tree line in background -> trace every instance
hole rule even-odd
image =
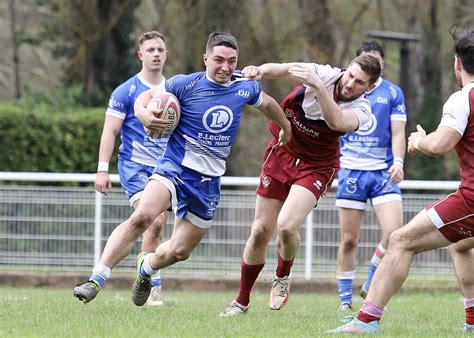
[[[109,96],[114,87],[138,71],[139,63],[136,58],[137,38],[142,32],[157,29],[166,35],[169,54],[164,74],[188,73],[203,69],[202,56],[208,34],[214,30],[229,31],[239,39],[240,47],[239,66],[269,62],[312,61],[345,67],[355,55],[355,51],[362,41],[369,39],[368,32],[374,31],[408,33],[419,38],[405,44],[403,50],[400,42],[386,39],[378,39],[386,49],[386,70],[384,76],[401,85],[405,93],[408,113],[407,137],[419,122],[430,132],[439,123],[442,104],[452,91],[457,90],[452,70],[453,54],[448,29],[453,23],[471,29],[474,24],[474,7],[471,0],[190,0],[72,0],[65,2],[61,0],[9,0],[0,6],[0,26],[5,28],[0,34],[1,44],[10,47],[0,50],[0,100],[36,100],[60,107],[58,103],[81,107],[105,107]],[[227,175],[258,175],[262,156],[269,134],[260,132],[266,127],[266,119],[249,108],[230,159]],[[406,160],[406,179],[458,179],[458,169],[453,155],[434,159],[423,156],[408,156]],[[292,86],[281,81],[264,81],[265,91],[280,101]],[[406,80],[400,83],[400,74],[406,74]],[[98,149],[100,134],[96,139]]]

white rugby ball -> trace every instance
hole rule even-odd
[[[167,92],[158,94],[151,99],[147,105],[147,109],[150,108],[154,110],[164,109],[159,117],[160,118],[169,121],[170,123],[167,127],[162,130],[158,131],[152,131],[145,127],[144,128],[146,133],[153,139],[164,138],[170,137],[170,136],[176,127],[179,121],[181,112],[180,104],[177,98],[172,94]]]

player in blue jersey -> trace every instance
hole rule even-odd
[[[132,207],[136,210],[149,176],[151,176],[157,160],[163,154],[168,138],[156,139],[151,138],[145,133],[142,123],[135,117],[134,106],[136,98],[143,92],[152,88],[160,92],[165,91],[165,79],[163,75],[163,70],[167,57],[166,45],[164,36],[156,31],[142,33],[138,41],[138,56],[142,64],[141,71],[117,87],[113,92],[110,98],[106,113],[100,145],[98,170],[95,183],[95,187],[98,192],[106,194],[110,191],[112,184],[108,171],[109,167],[109,162],[112,156],[117,135],[121,133],[121,143],[118,154],[119,159],[118,166],[121,185],[127,196]],[[160,242],[162,233],[167,217],[166,211],[156,217],[148,229],[143,234],[143,240],[141,248],[143,252],[154,252]],[[159,271],[152,276],[152,291],[147,302],[148,305],[161,305],[161,277]],[[110,269],[100,263],[94,267],[90,281],[101,288],[105,282],[101,275],[110,275]],[[94,289],[94,285],[87,284],[77,287],[74,291],[74,295],[80,299],[87,299],[89,285]]]
[[[401,194],[398,184],[403,180],[404,174],[403,168],[406,142],[405,135],[406,114],[404,96],[400,88],[389,81],[380,77],[366,93],[366,97],[370,100],[373,114],[371,121],[359,130],[345,134],[340,140],[341,148],[340,162],[341,168],[338,174],[339,183],[336,198],[341,226],[341,240],[338,251],[337,260],[337,280],[340,303],[339,310],[343,311],[352,309],[352,302],[353,282],[355,275],[355,256],[362,222],[369,199],[379,222],[381,230],[381,240],[372,257],[367,278],[361,289],[361,296],[365,297],[375,271],[385,252],[390,234],[395,230],[401,227],[403,223],[403,211]],[[384,64],[384,49],[374,40],[368,42],[364,42],[357,51],[357,55],[370,54],[378,59],[383,70]]]
[[[187,75],[178,75],[171,78],[166,82],[166,89],[179,99],[181,107],[181,118],[169,141],[164,155],[158,159],[158,164],[143,193],[139,206],[128,220],[118,226],[108,241],[100,262],[111,269],[130,253],[138,236],[145,231],[156,217],[167,209],[173,209],[176,216],[172,235],[169,240],[160,244],[153,254],[139,254],[137,261],[137,278],[133,286],[132,299],[136,305],[141,306],[146,302],[151,289],[150,278],[158,270],[188,258],[194,248],[201,240],[210,226],[220,199],[220,177],[225,173],[226,161],[235,138],[245,105],[254,105],[268,117],[276,121],[281,129],[279,141],[284,144],[291,138],[291,127],[282,110],[276,101],[264,93],[261,82],[242,79],[234,80],[232,75],[236,68],[238,57],[238,45],[236,39],[228,33],[215,32],[210,34],[203,59],[206,66],[206,71]],[[137,100],[135,107],[136,115],[146,127],[153,131],[159,131],[156,126],[166,122],[154,116],[156,112],[144,108],[154,92],[150,91],[142,94]],[[94,299],[100,289],[96,288],[90,298]]]

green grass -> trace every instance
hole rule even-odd
[[[104,289],[93,302],[85,305],[72,297],[72,290],[63,289],[23,288],[0,288],[0,337],[168,337],[173,336],[190,337],[301,337],[325,335],[325,331],[340,326],[338,321],[343,315],[335,311],[337,304],[337,295],[328,293],[319,294],[313,293],[309,294],[293,293],[289,303],[280,311],[269,311],[267,304],[268,298],[267,294],[257,293],[253,294],[251,307],[247,315],[234,318],[219,318],[218,314],[235,296],[235,292],[171,292],[164,290],[165,305],[156,308],[134,306],[130,298],[130,291]],[[464,322],[464,311],[460,293],[448,291],[425,292],[408,292],[397,294],[388,305],[389,309],[382,322],[383,336],[424,337],[457,335],[456,331]],[[357,298],[356,307],[361,304]]]

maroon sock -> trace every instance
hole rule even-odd
[[[250,293],[253,286],[259,274],[263,268],[265,263],[256,265],[247,265],[242,259],[241,268],[241,275],[239,292],[238,296],[235,300],[240,304],[246,306],[250,303]]]
[[[357,317],[357,319],[363,322],[368,323],[369,323],[375,320],[375,321],[379,321],[380,319],[380,317],[374,316],[361,311],[359,311]]]
[[[469,308],[465,308],[466,318],[466,324],[473,325],[474,325],[474,307],[467,307]]]
[[[282,277],[289,276],[291,271],[291,267],[292,267],[294,261],[294,257],[291,259],[287,261],[283,260],[279,254],[278,256],[278,260],[276,272],[276,277],[280,278]]]

